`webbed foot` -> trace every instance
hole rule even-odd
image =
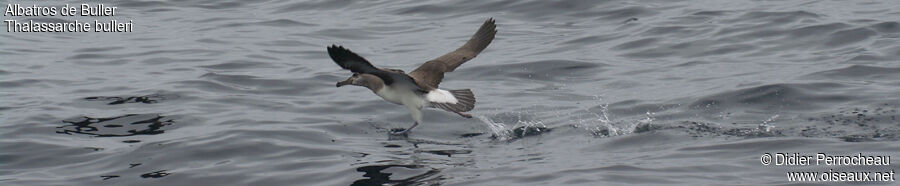
[[[408,135],[409,131],[414,128],[419,124],[418,122],[414,122],[414,124],[410,127],[406,129],[398,128],[392,129],[391,132],[394,135],[404,135],[404,136]]]
[[[410,131],[409,129],[399,128],[393,128],[395,129],[391,129],[390,133],[392,134],[390,135],[399,135],[404,136],[408,135],[409,131]]]

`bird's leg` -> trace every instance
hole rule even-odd
[[[399,133],[405,135],[409,133],[409,131],[419,125],[419,124],[422,120],[422,113],[421,111],[422,107],[418,107],[413,105],[406,105],[410,112],[411,116],[414,121],[414,124],[410,127],[403,131]]]
[[[401,133],[408,134],[409,131],[414,128],[420,123],[416,121],[412,126],[408,128],[404,131]]]
[[[460,112],[457,112],[455,111],[453,112],[463,117],[468,118],[472,118],[472,116],[473,115],[464,113]]]

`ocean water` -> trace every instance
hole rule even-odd
[[[86,2],[119,7],[114,17],[3,17],[20,21],[61,22],[104,20],[134,21],[133,33],[0,33],[0,185],[627,185],[691,185],[854,184],[858,182],[790,182],[786,175],[793,171],[900,171],[900,57],[900,3],[889,1],[566,1],[544,0],[464,1],[309,1],[265,0],[243,1],[118,0]],[[407,136],[389,135],[391,129],[411,126],[412,122],[405,108],[384,101],[363,87],[334,87],[335,83],[351,75],[333,63],[324,48],[334,43],[349,48],[381,67],[410,70],[463,44],[486,18],[496,18],[498,34],[492,44],[480,55],[444,77],[442,89],[472,88],[478,101],[471,120],[431,108],[425,112],[424,122]],[[894,158],[890,165],[762,165],[761,158],[765,153],[849,155],[876,155]],[[3,1],[3,5],[18,3],[54,6],[85,3],[80,1]],[[898,184],[890,181],[861,184]]]

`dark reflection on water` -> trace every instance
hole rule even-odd
[[[464,149],[466,150],[425,150],[420,152],[424,152],[439,155],[450,157],[454,156],[452,155],[463,154],[468,154],[472,153],[472,150]]]
[[[391,177],[394,173],[385,172],[386,169],[393,168],[411,169],[416,170],[426,168],[426,167],[419,165],[375,165],[371,166],[367,166],[356,168],[357,172],[363,172],[366,178],[354,181],[351,185],[356,186],[383,185],[387,184],[392,185],[426,185],[426,183],[430,183],[433,185],[438,185],[438,181],[442,180],[441,176],[436,176],[440,171],[436,169],[428,169],[423,173],[402,179],[395,178],[391,180]]]
[[[157,171],[150,172],[144,173],[139,175],[140,178],[161,178],[167,176],[171,174],[168,170],[159,170]],[[107,175],[101,175],[102,180],[109,180],[114,178],[118,178],[122,177],[121,175],[113,174],[109,174]],[[133,168],[143,164],[140,163],[133,163],[127,168]]]
[[[460,137],[465,138],[474,137],[479,136],[484,134],[486,133],[468,133],[460,135]]]
[[[161,178],[169,175],[172,173],[165,172],[168,170],[158,170],[160,171],[156,171],[148,173],[147,173],[140,175],[140,177],[145,178]]]
[[[174,124],[174,119],[156,114],[129,114],[123,116],[104,118],[95,118],[84,116],[77,119],[63,120],[67,125],[57,127],[59,130],[55,133],[66,134],[84,134],[99,137],[120,137],[140,135],[155,135],[164,133],[163,127]],[[134,143],[140,141],[126,140],[125,143]]]
[[[138,96],[122,97],[112,97],[102,96],[88,97],[84,98],[85,100],[96,101],[111,101],[106,104],[111,105],[116,105],[128,103],[139,103],[150,104],[157,103],[162,100],[166,98],[161,95],[155,95]]]

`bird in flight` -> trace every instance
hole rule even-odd
[[[397,69],[377,68],[364,58],[341,46],[335,45],[327,47],[328,54],[336,64],[345,69],[354,73],[344,81],[337,82],[336,86],[352,85],[366,87],[385,100],[406,107],[409,111],[414,122],[412,126],[400,131],[394,131],[393,133],[406,135],[412,129],[422,123],[422,109],[426,107],[439,108],[459,115],[466,118],[472,118],[470,114],[462,113],[474,109],[475,97],[470,89],[443,90],[438,87],[446,72],[452,72],[459,66],[475,57],[491,43],[496,33],[495,19],[491,18],[486,20],[471,38],[462,46],[451,52],[432,60],[428,61],[409,73]]]

